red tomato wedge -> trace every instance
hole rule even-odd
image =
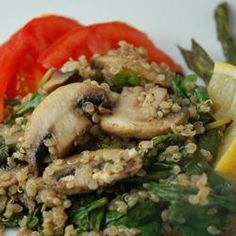
[[[81,27],[81,25],[76,21],[72,19],[66,17],[54,15],[46,15],[41,17],[32,19],[32,20],[25,25],[21,30],[25,35],[26,33],[31,40],[31,43],[36,53],[40,54],[59,38],[66,33],[76,27]]]
[[[8,40],[8,42],[3,44],[0,49],[0,121],[2,121],[4,116],[4,98],[6,89],[9,81],[15,74],[15,68],[17,68],[18,63],[24,55],[27,49],[27,42],[25,38],[26,37],[22,37],[22,34],[15,34],[12,38]],[[14,58],[12,55],[14,51]]]
[[[95,53],[104,53],[108,50],[112,48],[117,48],[119,41],[124,40],[136,46],[143,46],[147,51],[149,56],[149,60],[158,63],[164,62],[169,65],[172,70],[178,72],[182,71],[182,67],[177,64],[166,54],[155,46],[152,41],[148,38],[146,34],[132,27],[125,23],[119,22],[111,22],[105,23],[97,24],[82,28],[75,29],[69,32],[62,37],[57,41],[43,53],[39,57],[38,61],[44,68],[56,67],[58,68],[70,58],[77,59],[81,55],[85,54],[88,58]]]
[[[53,15],[46,16],[40,17],[32,20],[16,33],[0,47],[0,118],[0,122],[3,118],[3,101],[5,93],[11,98],[19,95],[22,96],[29,92],[34,91],[37,84],[45,70],[37,61],[38,56],[60,37],[69,31],[76,27],[81,27],[78,22],[69,18]]]
[[[22,96],[29,92],[34,91],[38,81],[45,71],[45,68],[41,67],[37,62],[37,59],[40,54],[50,46],[50,45],[67,32],[76,27],[79,27],[79,24],[74,20],[60,16],[52,15],[40,17],[32,20],[23,27],[18,33],[22,34],[26,38],[27,42],[27,50],[23,57],[19,62],[14,78],[10,79],[7,89],[7,96],[11,98],[17,96],[17,95]]]

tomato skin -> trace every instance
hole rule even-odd
[[[64,17],[53,15],[46,16],[33,19],[17,32],[5,43],[0,48],[0,121],[2,121],[4,116],[4,110],[3,106],[5,93],[10,98],[17,96],[22,96],[29,92],[33,91],[46,69],[53,67],[59,68],[70,58],[76,59],[83,54],[89,59],[93,54],[98,53],[102,54],[113,48],[117,48],[119,40],[124,40],[132,44],[137,47],[142,46],[147,50],[149,57],[149,61],[159,63],[164,62],[169,65],[173,71],[181,72],[182,68],[177,64],[167,55],[155,46],[149,38],[144,33],[125,23],[117,22],[102,23],[89,26],[83,27],[74,20]]]
[[[12,36],[13,37],[8,40],[8,42],[3,44],[0,49],[0,121],[2,121],[4,116],[4,98],[6,89],[9,81],[14,75],[18,64],[24,54],[26,53],[27,49],[27,41],[23,35],[19,33]]]
[[[142,32],[132,27],[125,23],[119,22],[110,22],[108,23],[103,23],[97,24],[82,28],[75,29],[65,35],[57,41],[43,53],[39,57],[38,61],[42,66],[46,68],[55,67],[59,68],[61,66],[70,58],[77,59],[79,56],[84,54],[88,58],[95,53],[104,53],[108,50],[112,48],[117,48],[119,40],[124,40],[132,44],[137,47],[142,46],[147,50],[149,56],[149,60],[158,63],[164,62],[170,66],[173,71],[181,72],[182,70],[181,66],[177,65],[171,58],[159,49],[155,47],[151,40]]]
[[[44,17],[34,18],[18,31],[9,39],[5,43],[0,46],[0,121],[2,121],[4,116],[4,110],[3,106],[5,93],[10,98],[18,96],[22,96],[29,92],[33,92],[35,89],[38,82],[46,69],[37,63],[38,56],[52,44],[56,40],[67,32],[76,27],[83,27],[77,22],[69,18],[55,15],[49,15]]]
[[[88,59],[95,53],[103,53],[110,49],[110,44],[106,45],[106,40],[103,40],[100,34],[99,34],[89,27],[84,27],[82,28],[77,28],[66,34],[59,39],[53,44],[43,53],[39,56],[38,61],[44,68],[48,68],[53,67],[60,68],[69,58],[77,59],[81,55],[85,55]]]
[[[16,96],[23,96],[29,92],[33,92],[36,87],[37,83],[46,70],[42,67],[36,62],[39,55],[51,45],[55,40],[59,38],[67,32],[76,27],[82,27],[76,21],[69,18],[64,17],[55,15],[49,15],[41,17],[35,18],[30,21],[21,29],[15,34],[22,34],[27,42],[27,50],[24,55],[19,62],[15,76],[9,81],[7,88],[7,95],[9,98],[13,98]]]
[[[31,39],[31,46],[35,51],[38,55],[37,56],[40,54],[46,49],[60,37],[69,31],[76,27],[81,27],[81,25],[76,21],[72,19],[66,17],[55,15],[46,15],[41,17],[35,18],[28,22],[21,30],[26,35]]]
[[[169,65],[170,69],[177,72],[182,72],[182,67],[174,62],[174,60],[161,50],[156,47],[153,42],[149,39],[147,35],[141,31],[125,23],[121,22],[112,22],[114,23],[110,23],[98,24],[93,26],[96,30],[98,32],[104,36],[112,45],[110,46],[116,48],[119,41],[122,39],[132,44],[137,47],[143,46],[141,47],[143,47],[147,50],[150,63],[151,62],[155,62],[159,64],[163,62]]]

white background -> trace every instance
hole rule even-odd
[[[176,45],[181,45],[186,47],[190,47],[190,39],[194,38],[203,45],[214,59],[218,60],[222,60],[222,55],[220,46],[216,39],[215,26],[213,18],[213,11],[216,5],[223,1],[215,0],[5,0],[7,1],[0,0],[0,42],[4,41],[16,30],[33,17],[48,13],[56,13],[72,17],[79,20],[81,23],[88,24],[106,21],[119,20],[125,21],[139,28],[148,33],[151,38],[155,41],[158,46],[170,54],[181,63],[183,62]],[[232,20],[236,20],[236,0],[229,0],[234,16]]]
[[[196,39],[210,54],[216,60],[223,60],[220,46],[216,39],[215,24],[214,25],[213,13],[215,6],[222,1],[214,0],[5,0],[0,0],[0,43],[5,40],[20,27],[32,18],[47,13],[56,13],[75,18],[82,23],[87,24],[96,23],[106,21],[118,20],[125,21],[143,30],[156,42],[157,46],[164,50],[176,59],[179,63],[184,64],[176,45],[180,45],[189,48],[191,38]],[[232,8],[233,17],[231,22],[236,22],[236,0],[230,0],[229,2]],[[7,233],[8,236],[17,235],[12,231]]]

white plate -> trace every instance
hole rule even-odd
[[[43,0],[39,1],[25,0],[8,0],[6,1],[1,1],[0,10],[0,43],[6,39],[14,32],[31,18],[46,13],[57,13],[77,19],[82,23],[87,24],[107,21],[118,20],[125,21],[143,30],[158,44],[156,45],[168,53],[180,63],[184,65],[183,59],[181,57],[176,45],[181,45],[185,47],[190,47],[190,39],[194,38],[206,49],[215,60],[223,60],[220,46],[216,39],[215,27],[213,17],[213,12],[215,7],[221,0],[128,0],[59,0]],[[234,15],[236,21],[236,0],[228,0],[232,7]],[[7,231],[6,236],[12,236],[16,235],[16,231]]]

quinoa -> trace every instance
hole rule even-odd
[[[180,226],[190,223],[185,216],[178,218],[180,209],[175,207],[178,203],[194,209],[200,207],[206,209],[206,215],[210,218],[218,217],[222,207],[210,202],[213,194],[222,196],[213,187],[207,169],[202,170],[202,162],[208,166],[215,158],[214,153],[201,147],[198,139],[206,134],[205,121],[201,116],[211,116],[211,101],[200,102],[196,95],[191,93],[196,87],[196,83],[189,83],[186,88],[189,94],[184,98],[175,93],[172,83],[175,75],[166,64],[149,63],[147,52],[143,47],[137,48],[125,42],[120,42],[118,49],[113,49],[102,55],[94,55],[89,62],[83,55],[77,60],[69,60],[59,70],[52,68],[45,74],[44,79],[49,79],[58,73],[66,73],[65,79],[54,88],[42,87],[36,92],[50,99],[52,94],[61,86],[67,86],[67,83],[80,83],[100,92],[83,96],[83,91],[78,91],[78,97],[70,104],[74,110],[70,115],[61,113],[61,104],[57,103],[59,115],[40,137],[37,132],[44,128],[50,118],[50,111],[39,119],[40,124],[37,130],[26,140],[26,135],[37,110],[30,110],[18,117],[13,115],[21,106],[29,103],[36,94],[29,94],[19,100],[19,105],[9,108],[10,122],[6,124],[0,124],[0,157],[4,157],[0,162],[0,235],[4,234],[5,226],[12,224],[19,228],[18,235],[23,236],[55,235],[74,236],[78,235],[89,236],[131,236],[147,234],[146,229],[167,236],[182,236]],[[117,73],[131,71],[138,77],[138,83],[131,86],[116,87]],[[203,230],[212,235],[220,235],[227,230],[210,223]],[[114,119],[112,125],[106,130],[102,124],[106,118]],[[87,126],[77,130],[82,124],[82,119]],[[75,75],[77,81],[70,81],[70,77]],[[64,97],[62,93],[58,101],[63,101]],[[77,126],[69,127],[75,120]],[[182,193],[186,188],[192,192]],[[61,140],[68,140],[65,145]],[[58,150],[64,145],[62,152]],[[157,187],[149,188],[153,184]],[[113,131],[118,127],[118,132]]]
[[[123,226],[111,226],[107,228],[106,228],[103,233],[104,236],[124,236],[122,235],[129,236],[135,236],[139,234],[139,231],[137,229],[127,228]]]

